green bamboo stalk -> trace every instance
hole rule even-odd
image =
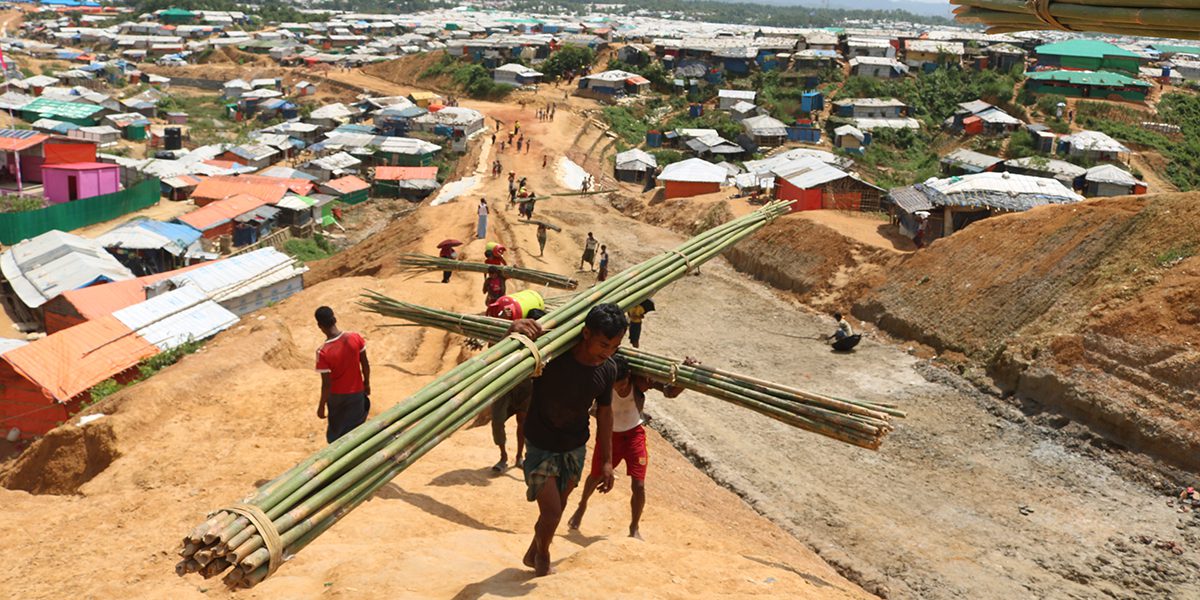
[[[404,271],[424,272],[429,271],[462,271],[484,273],[488,272],[491,268],[495,268],[506,277],[562,289],[575,289],[578,285],[578,281],[568,276],[536,270],[506,265],[492,265],[483,263],[435,257],[419,254],[405,254],[400,257],[399,263]]]

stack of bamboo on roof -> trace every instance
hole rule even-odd
[[[893,429],[890,419],[905,416],[894,405],[845,399],[810,392],[702,365],[693,365],[637,349],[622,347],[617,353],[628,361],[634,373],[651,379],[708,395],[752,410],[790,425],[864,448],[878,449],[884,436]],[[509,321],[486,316],[469,315],[427,307],[392,299],[379,293],[367,291],[360,305],[372,312],[493,342],[504,338]]]
[[[437,257],[415,253],[401,255],[399,262],[402,271],[418,272],[435,271],[463,271],[485,273],[494,266],[505,277],[560,289],[575,289],[578,285],[578,281],[565,275],[506,265],[496,265]]]
[[[674,250],[656,256],[578,295],[575,299],[542,319],[548,331],[536,341],[511,335],[452,369],[408,398],[370,420],[265,485],[244,500],[218,510],[184,537],[176,572],[182,575],[197,572],[208,578],[224,574],[223,582],[232,587],[252,587],[270,575],[281,563],[307,545],[415,461],[485,410],[494,400],[534,374],[540,365],[570,350],[582,330],[587,313],[595,304],[614,303],[623,309],[633,306],[789,210],[789,202],[778,202],[692,238]]]
[[[1200,39],[1200,4],[1193,0],[950,0],[951,4],[959,5],[954,11],[958,22],[987,25],[989,33],[1008,33],[1031,30],[1061,30],[1170,38]]]

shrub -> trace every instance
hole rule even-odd
[[[567,45],[552,54],[542,65],[541,70],[548,79],[555,79],[561,77],[568,72],[578,73],[585,67],[590,67],[595,59],[594,53],[590,48],[571,45]]]

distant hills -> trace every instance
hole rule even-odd
[[[927,1],[915,0],[829,0],[828,4],[830,9],[892,11],[899,10],[922,16],[930,16],[952,18],[953,6],[946,0]],[[802,6],[816,8],[823,8],[826,4],[821,0],[718,0],[725,2],[747,2],[777,6]]]

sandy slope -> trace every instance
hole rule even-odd
[[[320,335],[310,321],[313,308],[324,303],[337,308],[345,328],[364,332],[374,367],[374,414],[396,402],[462,358],[460,340],[442,333],[390,328],[383,319],[357,311],[352,301],[366,287],[415,301],[462,310],[481,310],[478,277],[459,276],[443,287],[434,275],[405,279],[394,277],[394,254],[411,249],[429,250],[445,236],[469,240],[474,212],[473,198],[422,211],[314,271],[314,280],[330,277],[285,302],[244,319],[238,327],[151,380],[112,397],[97,409],[110,415],[84,428],[89,435],[59,434],[67,444],[38,458],[53,460],[58,492],[74,490],[87,461],[113,463],[78,489],[78,495],[31,495],[22,491],[0,490],[5,517],[0,524],[0,538],[17,542],[0,545],[0,589],[15,590],[27,598],[98,597],[190,597],[230,595],[217,582],[173,575],[177,539],[208,511],[234,500],[323,445],[323,425],[314,415],[318,380],[309,368]],[[515,472],[493,479],[485,470],[496,458],[487,427],[460,432],[393,482],[267,581],[242,597],[480,597],[485,596],[678,598],[703,596],[862,597],[865,593],[845,580],[802,545],[707,478],[653,433],[650,503],[642,528],[648,542],[636,542],[623,537],[628,513],[628,479],[620,476],[616,492],[593,503],[582,533],[558,538],[555,549],[560,574],[537,581],[518,563],[536,515]],[[552,236],[546,257],[533,257],[533,227],[496,222],[493,235],[510,246],[513,259],[531,266],[565,271],[576,258],[575,240],[585,235],[566,224],[565,233]],[[534,130],[540,141],[528,156],[500,156],[506,164],[531,175],[534,187],[550,189],[554,175],[540,170],[540,150],[562,143],[570,124],[561,112],[558,128],[533,123],[531,109],[525,130]],[[504,182],[488,179],[484,187],[496,199]],[[472,241],[464,250],[478,258],[484,242]],[[495,203],[498,222],[516,217]],[[585,211],[592,200],[572,200]]]

